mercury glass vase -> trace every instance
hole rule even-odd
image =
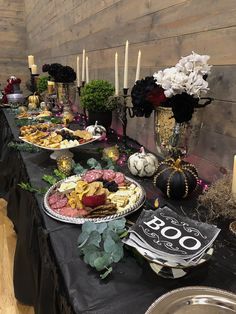
[[[76,95],[76,88],[74,83],[62,83],[56,82],[55,84],[56,88],[57,98],[57,102],[59,107],[62,108],[62,113],[64,117],[66,115],[68,118],[70,115],[70,120],[72,119],[73,113],[78,112],[77,107],[75,103]]]
[[[165,157],[172,155],[186,156],[193,145],[196,145],[199,136],[201,125],[201,120],[198,114],[194,112],[193,118],[188,122],[178,123],[174,120],[172,109],[168,107],[158,107],[155,112],[155,120],[154,122],[156,147],[158,155]]]
[[[56,88],[57,98],[59,104],[66,104],[64,103],[74,104],[76,96],[76,88],[74,83],[64,83],[56,82],[55,84]]]

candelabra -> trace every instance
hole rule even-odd
[[[133,107],[129,106],[128,103],[128,98],[130,98],[130,96],[128,93],[128,88],[123,88],[123,94],[121,95],[116,95],[111,97],[110,100],[111,102],[115,102],[116,104],[116,108],[118,115],[119,119],[121,122],[122,123],[123,135],[122,141],[125,146],[127,142],[127,124],[128,120],[127,117],[134,118]]]
[[[82,81],[81,84],[81,86],[77,86],[77,91],[79,96],[81,96],[81,90],[85,85],[85,81]]]

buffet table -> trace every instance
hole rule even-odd
[[[147,261],[138,258],[128,250],[124,259],[114,267],[112,275],[105,280],[101,280],[96,272],[84,263],[77,250],[77,239],[82,227],[56,221],[45,214],[42,207],[43,196],[23,190],[17,185],[21,181],[30,182],[32,186],[43,187],[48,185],[42,181],[43,174],[51,174],[56,162],[49,159],[49,152],[45,151],[34,153],[18,152],[9,148],[8,143],[12,140],[18,140],[18,130],[15,124],[14,115],[5,109],[0,111],[0,177],[1,193],[5,195],[8,200],[8,216],[12,221],[17,234],[17,243],[14,262],[14,282],[15,296],[20,302],[34,306],[36,313],[44,314],[48,313],[53,314],[66,313],[115,314],[119,313],[126,314],[143,314],[154,300],[163,294],[175,288],[197,285],[216,287],[236,292],[236,239],[229,234],[227,222],[222,222],[219,226],[222,230],[214,246],[214,254],[209,262],[193,270],[188,276],[174,280],[158,277],[151,269]],[[145,187],[147,195],[147,200],[144,207],[150,209],[156,197],[158,197],[161,205],[167,204],[174,207],[179,214],[185,213],[192,218],[198,218],[195,209],[197,205],[196,195],[182,202],[170,202],[162,197],[159,191],[153,187],[151,179],[135,179]],[[93,157],[100,160],[101,156],[99,148],[115,144],[111,142],[95,142],[80,148],[72,149],[78,162],[85,165],[88,158]],[[141,209],[136,213],[128,217],[134,221]],[[128,169],[124,166],[120,170],[128,175]]]

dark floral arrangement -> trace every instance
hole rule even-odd
[[[76,74],[74,70],[69,66],[64,66],[58,63],[54,63],[52,64],[44,64],[42,68],[43,73],[44,72],[48,72],[52,79],[53,78],[55,82],[68,83],[74,82],[76,79]]]
[[[179,123],[187,122],[191,119],[194,112],[194,108],[205,106],[210,103],[212,99],[208,98],[201,98],[201,96],[206,94],[209,89],[206,79],[211,67],[207,63],[209,56],[205,55],[199,55],[193,52],[191,55],[181,58],[175,67],[167,68],[163,71],[161,70],[151,76],[136,82],[131,92],[134,115],[149,117],[153,110],[158,106],[171,107],[176,122]],[[208,101],[203,104],[199,104],[199,99],[208,99]]]
[[[167,99],[166,98],[164,94],[164,90],[159,86],[156,83],[156,81],[153,76],[148,76],[143,79],[139,80],[138,80],[131,90],[131,97],[133,105],[133,112],[135,116],[140,117],[149,117],[154,109]]]
[[[14,86],[19,85],[21,83],[21,79],[19,78],[14,77],[16,76],[12,76],[8,79],[7,80],[8,84],[5,86],[4,91],[3,99],[3,103],[8,103],[7,97],[6,95],[14,93]],[[20,90],[19,86],[18,89],[19,90]]]

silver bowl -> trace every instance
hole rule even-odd
[[[146,314],[210,314],[231,314],[236,313],[236,295],[230,292],[225,291],[220,289],[213,288],[205,286],[189,286],[191,287],[180,288],[167,293],[162,296],[155,301],[149,308],[145,313]]]
[[[19,93],[17,94],[9,94],[7,95],[8,103],[11,104],[20,104],[24,103],[25,99],[26,98],[22,95],[24,94]]]

